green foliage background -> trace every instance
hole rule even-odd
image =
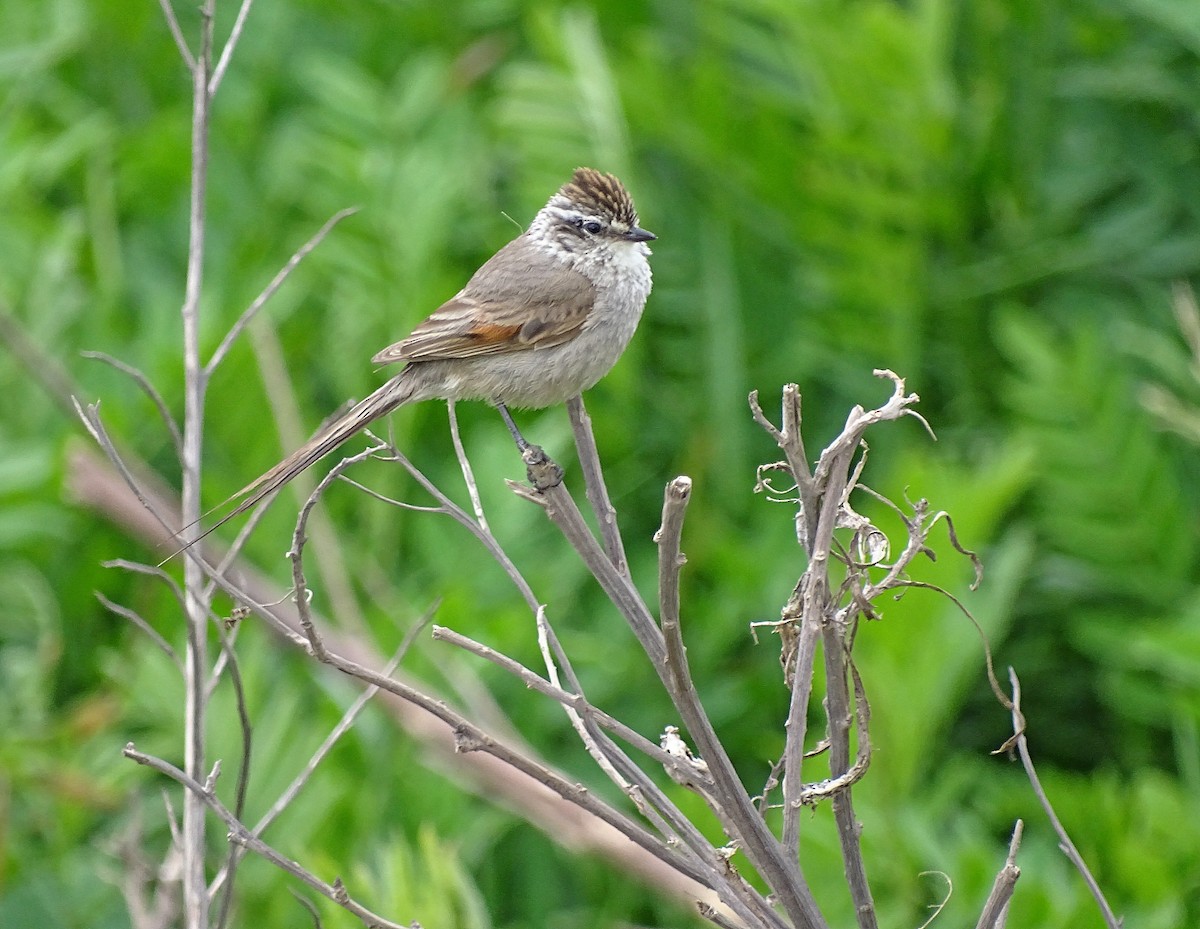
[[[802,566],[787,513],[752,494],[755,465],[775,456],[743,402],[757,388],[770,409],[783,382],[802,385],[811,450],[835,435],[850,405],[884,397],[874,366],[904,374],[941,439],[936,445],[911,421],[875,433],[868,482],[948,509],[988,567],[982,590],[965,596],[970,570],[945,547],[926,577],[963,595],[993,639],[999,663],[1020,669],[1033,750],[1062,817],[1129,926],[1200,925],[1200,641],[1197,449],[1160,428],[1137,401],[1146,382],[1164,383],[1195,407],[1197,384],[1171,317],[1169,283],[1200,279],[1200,6],[1190,0],[720,0],[562,5],[541,0],[258,2],[216,105],[212,142],[204,335],[208,350],[289,255],[340,207],[360,206],[296,273],[212,383],[206,483],[216,501],[277,460],[282,445],[259,373],[276,339],[307,429],[379,381],[366,360],[455,291],[481,262],[581,163],[620,174],[655,233],[655,291],[634,347],[589,400],[638,580],[649,593],[662,483],[681,472],[697,481],[685,537],[687,628],[708,706],[750,785],[764,781],[785,710],[773,641],[753,645],[746,624],[775,616]],[[188,81],[154,2],[43,0],[0,5],[0,301],[128,444],[171,476],[171,445],[150,404],[128,380],[78,353],[100,349],[144,370],[178,411],[190,106]],[[153,853],[167,842],[158,780],[118,756],[125,741],[178,758],[180,683],[160,652],[98,605],[93,590],[140,610],[173,642],[183,639],[171,601],[154,584],[99,567],[104,558],[156,556],[65,496],[66,452],[82,431],[10,352],[0,364],[0,925],[127,926],[113,845],[139,815]],[[912,593],[863,630],[858,650],[873,705],[876,759],[857,801],[883,923],[916,926],[953,881],[942,925],[972,924],[1018,816],[1028,821],[1012,924],[1067,929],[1099,922],[1015,766],[990,754],[1009,724],[986,690],[977,635],[940,600]],[[687,913],[598,862],[578,859],[428,769],[381,715],[366,714],[271,838],[324,875],[345,874],[379,910],[430,926],[578,926],[687,923]],[[438,596],[440,621],[533,662],[532,628],[501,573],[447,523],[396,513],[342,487],[328,496],[367,625],[385,648]],[[500,478],[521,476],[501,424],[485,407],[460,411],[494,523],[555,614],[595,701],[653,734],[673,721],[619,622],[537,513],[509,498]],[[354,694],[249,625],[239,639],[257,725],[250,817],[269,805]],[[528,739],[580,778],[592,775],[559,713],[508,681],[425,642],[412,665],[437,680],[481,676]],[[240,875],[239,924],[292,925],[307,918],[273,870],[251,861]],[[442,410],[430,404],[394,416],[398,442],[449,483],[454,474]],[[827,810],[812,817],[806,870],[835,925],[851,924]],[[281,502],[251,542],[250,555],[282,579],[290,508]],[[563,411],[525,415],[526,430],[562,459],[571,454]],[[235,757],[229,694],[221,694],[212,726],[215,754]],[[413,497],[413,487],[380,467],[379,485]],[[228,31],[236,5],[220,2],[219,33]],[[179,5],[188,36],[196,32],[193,6]]]

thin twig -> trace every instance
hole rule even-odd
[[[161,419],[171,435],[177,457],[182,457],[182,437],[179,427],[162,396],[142,371],[106,353],[98,351],[85,351],[81,353],[83,357],[100,361],[113,367],[133,379],[155,406]]]
[[[237,656],[230,637],[219,622],[213,625],[219,638],[224,666],[228,668],[230,682],[234,691],[236,710],[240,726],[241,744],[238,773],[235,785],[235,803],[232,813],[239,821],[243,820],[249,781],[253,742],[253,731],[245,689]],[[220,902],[217,929],[225,929],[232,911],[234,879],[239,859],[235,846],[231,845],[227,858],[226,869],[229,875],[229,882]]]
[[[1003,691],[995,674],[993,654],[989,638],[979,621],[960,599],[941,586],[933,583],[910,580],[905,580],[899,587],[930,590],[948,599],[973,626],[980,639],[984,651],[986,676],[995,697],[1006,708],[1011,710],[1012,704],[1007,694]]]
[[[597,520],[604,548],[614,566],[620,574],[629,575],[628,562],[615,511],[608,493],[590,420],[581,394],[567,401],[568,418],[573,431],[579,464],[584,477],[587,497]]]
[[[181,30],[180,25],[173,9],[170,4],[170,0],[158,0],[170,32],[180,54],[188,70],[192,73],[196,67],[196,61],[187,45]]]
[[[604,773],[619,788],[628,794],[631,789],[630,781],[620,773],[614,763],[607,755],[595,730],[595,723],[585,720],[576,709],[568,704],[563,704],[564,711],[585,749]],[[551,639],[555,637],[547,619],[544,605],[537,610],[536,620],[538,633],[538,645],[551,684],[562,689],[554,652],[551,646]],[[574,682],[575,692],[582,697],[582,689]]]
[[[176,532],[175,523],[164,514],[161,507],[144,494],[141,484],[134,476],[117,450],[100,417],[98,404],[90,404],[84,407],[77,398],[72,397],[76,412],[88,432],[100,447],[110,462],[117,470],[126,485],[146,511],[150,513],[169,539]]]
[[[343,481],[368,496],[382,503],[410,512],[450,515],[445,507],[439,506],[414,504],[410,502],[391,497],[376,490],[349,477],[343,476]]]
[[[478,526],[484,532],[490,534],[490,529],[487,522],[473,469],[467,456],[461,438],[459,425],[456,413],[456,402],[452,399],[447,401],[447,409],[449,425],[452,442],[457,460],[466,485]]]
[[[1003,929],[1006,920],[1009,903],[1013,895],[1016,883],[1020,875],[1020,869],[1016,864],[1016,857],[1023,834],[1024,822],[1018,819],[1015,825],[1005,863],[996,877],[975,929]]]
[[[1056,814],[1035,770],[1028,748],[1026,736],[1026,722],[1020,707],[1021,701],[1021,688],[1015,669],[1009,667],[1009,678],[1012,689],[1011,709],[1015,743],[1028,779],[1035,794],[1059,839],[1060,848],[1082,876],[1100,911],[1106,925],[1111,929],[1121,929],[1122,920],[1117,917],[1108,903],[1099,885]]]
[[[307,524],[315,506],[326,490],[348,468],[361,461],[374,456],[379,449],[373,446],[357,454],[344,458],[321,479],[304,504],[298,516],[293,533],[291,546],[286,554],[292,562],[293,580],[293,591],[297,604],[301,606],[301,623],[314,654],[322,661],[323,641],[311,621],[311,614],[307,607],[311,594],[302,565],[302,553],[306,543]]]
[[[931,911],[930,916],[916,929],[928,929],[937,919],[946,906],[953,895],[953,884],[948,874],[939,871],[920,872],[918,876],[937,876],[942,878],[946,885],[946,891],[942,899],[929,907]]]
[[[231,60],[234,51],[241,36],[252,2],[252,0],[243,0],[232,28],[209,83],[209,95],[215,95]]]
[[[98,591],[94,591],[97,600],[109,611],[129,621],[147,636],[175,665],[178,671],[183,672],[183,663],[178,653],[163,636],[156,631],[145,619],[133,610],[109,600],[105,595]]]
[[[235,341],[266,303],[279,289],[302,260],[315,249],[340,221],[357,212],[357,208],[345,208],[336,213],[303,245],[294,253],[276,275],[233,324],[204,367],[205,376],[210,376],[223,361]],[[248,0],[243,5],[243,11],[249,6]]]
[[[183,591],[173,577],[159,567],[123,559],[112,559],[101,562],[101,566],[105,568],[126,570],[132,573],[154,578],[160,581],[169,591],[182,609],[184,604],[184,595]]]

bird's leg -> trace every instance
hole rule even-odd
[[[530,448],[530,444],[526,441],[504,403],[496,403],[496,408],[500,413],[518,448],[523,454]]]
[[[540,446],[530,444],[523,436],[504,403],[496,403],[496,407],[500,413],[518,448],[527,467],[527,476],[531,484],[539,491],[543,491],[562,483],[563,471],[545,452]]]

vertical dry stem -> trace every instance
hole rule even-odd
[[[189,217],[189,244],[185,298],[181,312],[184,348],[185,384],[182,471],[182,524],[193,524],[201,517],[200,488],[206,382],[199,350],[200,304],[203,276],[210,92],[214,0],[207,0],[201,8],[201,47],[192,67],[193,99],[191,194]],[[187,558],[183,569],[187,636],[185,663],[185,773],[195,781],[203,781],[205,774],[205,684],[208,671],[207,625],[208,606],[202,569],[197,558]],[[184,920],[189,929],[208,929],[208,899],[205,866],[205,806],[203,798],[192,791],[184,791],[182,836]]]

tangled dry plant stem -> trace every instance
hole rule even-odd
[[[697,750],[666,751],[592,704],[584,696],[567,654],[528,584],[480,518],[464,512],[393,447],[385,457],[399,461],[438,502],[432,507],[396,503],[410,509],[450,516],[470,530],[502,564],[533,611],[544,640],[546,661],[561,671],[562,681],[547,680],[482,644],[438,626],[433,635],[507,670],[578,716],[582,737],[651,827],[643,827],[533,759],[488,734],[437,699],[341,655],[326,644],[311,611],[302,557],[306,522],[323,492],[355,464],[386,449],[379,443],[346,458],[326,475],[300,512],[291,550],[295,599],[306,651],[332,667],[421,707],[453,730],[459,751],[487,753],[533,778],[591,815],[598,816],[673,869],[717,895],[700,907],[716,925],[768,927],[827,926],[819,911],[805,912],[802,891],[781,914],[738,873],[729,857],[736,848],[771,886],[807,889],[797,861],[784,855],[788,835],[772,836],[764,817],[770,805],[748,797],[702,707],[681,634],[683,608],[680,587],[684,514],[692,492],[691,481],[682,477],[667,484],[659,533],[659,620],[655,622],[628,577],[620,575],[608,553],[591,535],[562,483],[519,493],[540,503],[614,596],[627,621],[651,642],[646,657],[660,656],[656,668]],[[863,683],[850,655],[859,615],[869,615],[870,599],[902,586],[922,586],[896,568],[926,551],[929,530],[947,517],[917,502],[904,524],[909,535],[895,562],[874,564],[850,560],[844,553],[854,546],[833,546],[828,526],[838,527],[827,502],[832,497],[845,506],[861,473],[843,441],[830,445],[842,459],[846,480],[828,479],[833,467],[817,468],[825,483],[813,485],[819,507],[818,532],[808,534],[816,550],[830,553],[823,562],[811,560],[777,626],[788,649],[800,649],[805,633],[789,640],[784,632],[813,615],[811,642],[823,650],[830,687],[827,736],[809,753],[797,737],[802,762],[823,747],[830,758],[830,776],[785,793],[799,807],[832,799],[859,926],[874,926],[874,912],[850,795],[869,764],[869,708]],[[644,768],[618,747],[612,735],[629,744],[678,783],[702,796],[733,842],[724,852],[709,843]],[[845,568],[856,572],[878,567],[880,577],[854,585],[824,583],[827,599],[823,608],[805,613],[805,592],[821,585],[808,573],[839,554]],[[208,562],[203,562],[213,584],[267,617],[272,615]],[[785,656],[793,689],[811,691],[811,681],[801,673],[806,662]],[[997,877],[998,893],[1011,893],[1016,836],[1008,864]],[[1003,907],[990,900],[981,926],[1001,926]],[[106,448],[113,448],[94,409],[88,411],[90,428]],[[344,886],[322,885],[331,899],[347,899]],[[261,851],[237,831],[230,836],[235,845]],[[848,429],[872,416],[855,412]],[[855,534],[876,531],[867,524],[854,523]],[[211,808],[211,789],[200,798]],[[834,695],[839,677],[846,686]]]

